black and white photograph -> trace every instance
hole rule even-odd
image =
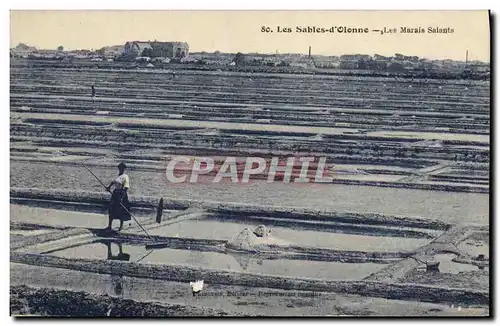
[[[10,259],[10,317],[25,317],[425,317],[490,317],[490,233],[491,13],[487,10],[422,11],[246,10],[11,10],[9,43]]]

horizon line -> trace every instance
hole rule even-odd
[[[361,53],[357,53],[327,54],[311,54],[311,56],[321,56],[326,57],[348,55],[371,55],[369,56],[379,55],[387,57],[391,57],[397,54],[401,54],[405,56],[416,56],[420,59],[436,60],[437,61],[448,60],[460,62],[466,62],[465,57],[464,60],[447,57],[436,58],[436,57],[421,56],[415,55],[396,52],[391,54],[387,55],[376,53],[371,54],[367,53]],[[196,50],[192,52],[190,48],[190,53],[203,53],[201,52],[212,53],[219,52],[222,54],[234,54],[238,53],[247,54],[274,55],[301,55],[308,56],[308,53],[292,52],[245,52],[241,51],[233,52],[227,52],[219,50]],[[84,50],[89,51],[96,51],[104,47],[125,46],[120,44],[116,44],[112,45],[107,45],[99,47],[93,48],[70,48],[68,49],[64,48],[63,52],[76,51],[80,51]],[[58,49],[56,48],[40,48],[35,45],[30,45],[26,43],[22,42],[18,42],[17,46],[10,47],[10,50],[13,49],[20,44],[23,44],[27,46],[34,47],[38,50],[55,51]],[[475,61],[489,64],[492,62],[489,60],[472,59],[467,62],[471,62]],[[184,42],[190,44],[186,41],[162,41],[154,40],[160,42]],[[139,42],[154,42],[150,40],[145,41],[136,41]]]

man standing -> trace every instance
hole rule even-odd
[[[109,192],[112,186],[114,186],[110,203],[109,212],[109,223],[107,229],[111,229],[113,219],[120,219],[120,224],[119,231],[122,230],[124,221],[131,221],[130,208],[130,204],[128,198],[128,190],[130,186],[130,183],[128,175],[124,173],[127,166],[123,163],[120,163],[118,166],[119,173],[117,178],[110,183],[106,188]]]
[[[92,99],[92,100],[94,104],[95,93],[95,89],[93,84],[91,87]]]

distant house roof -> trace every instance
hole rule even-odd
[[[145,49],[152,49],[152,48],[149,42],[135,41],[130,41],[125,44],[124,48],[127,52],[130,51],[134,51],[138,52],[139,56]]]
[[[15,48],[21,50],[27,50],[36,49],[35,47],[31,46],[29,46],[23,43],[19,43]]]
[[[107,53],[118,53],[123,52],[124,46],[122,45],[115,45],[113,46],[108,46],[104,47],[104,52]]]
[[[35,47],[26,45],[27,44],[19,43],[16,47],[12,48],[11,51],[16,52],[33,52],[37,50]]]
[[[340,58],[341,61],[348,61],[353,60],[351,61],[363,60],[367,60],[371,59],[371,57],[370,55],[358,54],[347,54],[345,55],[341,55]]]
[[[159,44],[170,44],[178,46],[188,46],[188,44],[187,42],[171,41],[155,41],[150,43]]]
[[[152,49],[151,45],[149,44],[151,43],[145,42],[134,42],[134,44],[138,49],[141,53],[144,49]]]
[[[181,62],[189,62],[187,63],[191,62],[195,62],[200,59],[198,59],[192,56],[186,56],[188,57],[181,58]]]

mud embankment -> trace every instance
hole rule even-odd
[[[292,278],[266,275],[215,270],[184,266],[126,263],[115,261],[99,261],[88,259],[70,259],[44,255],[12,252],[11,257],[11,262],[40,266],[60,268],[105,274],[143,278],[152,278],[173,281],[186,282],[190,280],[202,279],[208,284],[235,285],[255,287],[255,286],[280,289],[291,290],[326,292],[334,292],[344,294],[354,294],[372,297],[380,297],[390,299],[439,303],[460,303],[466,305],[478,304],[479,305],[489,305],[489,292],[466,289],[433,286],[405,283],[407,284],[364,281],[339,281],[299,278]]]
[[[260,244],[247,250],[239,249],[235,250],[224,240],[218,240],[185,238],[154,236],[150,237],[134,234],[117,234],[105,236],[101,233],[94,230],[93,234],[100,237],[99,241],[91,238],[87,241],[79,242],[65,246],[46,250],[31,250],[32,253],[50,254],[54,252],[63,250],[86,244],[96,243],[111,244],[109,243],[145,246],[148,250],[166,248],[171,249],[188,250],[202,252],[210,252],[228,254],[235,253],[237,254],[250,255],[254,258],[269,260],[301,260],[334,262],[351,263],[391,263],[398,259],[406,258],[414,253],[412,252],[397,251],[393,252],[362,251],[352,250],[347,251],[323,248],[267,244],[269,245]],[[51,240],[39,242],[49,242]]]
[[[274,79],[278,76],[284,78],[289,75],[296,75],[309,77],[317,75],[327,77],[331,76],[352,77],[350,78],[359,77],[382,78],[395,77],[409,79],[420,78],[424,79],[449,80],[456,82],[463,80],[489,80],[489,74],[475,72],[472,74],[458,73],[453,71],[424,71],[396,73],[388,71],[382,71],[359,69],[308,68],[291,66],[272,66],[258,65],[254,66],[250,65],[237,66],[210,64],[184,63],[155,63],[156,69],[147,69],[143,64],[143,69],[149,74],[167,74],[171,73],[166,69],[175,70],[179,74],[184,74],[199,75],[208,74],[218,76],[224,76],[229,73],[245,75],[249,73],[253,75],[260,74]],[[118,70],[133,73],[137,73],[138,66],[137,63],[128,61],[112,61],[114,62],[85,60],[75,61],[64,61],[59,58],[29,58],[11,60],[11,67],[16,68],[24,67],[37,68],[50,68],[63,71],[72,70],[84,71],[91,69],[93,72],[96,68],[100,70],[112,72]]]
[[[293,207],[267,206],[261,205],[239,204],[183,199],[164,198],[164,208],[170,210],[185,210],[191,207],[196,207],[202,209],[208,213],[216,214],[221,217],[228,216],[255,217],[266,217],[280,219],[288,219],[298,221],[324,221],[368,225],[379,225],[440,230],[446,230],[453,225],[432,218],[396,216],[371,213],[359,213],[328,211],[324,210]],[[109,194],[96,192],[84,191],[50,190],[31,188],[10,188],[10,196],[12,200],[21,199],[56,201],[97,204],[101,206],[109,202]],[[151,196],[130,196],[132,208],[141,207],[150,209],[156,207],[159,199]]]
[[[18,240],[11,242],[10,246],[10,250],[16,250],[25,247],[62,239],[73,236],[89,233],[89,231],[85,229],[70,228],[72,229],[64,229],[44,234],[41,234],[28,237],[24,237]]]
[[[98,243],[111,244],[109,243],[145,246],[150,249],[164,248],[173,249],[190,250],[202,252],[211,252],[227,254],[235,253],[244,254],[250,254],[255,258],[270,260],[299,260],[322,261],[350,263],[391,263],[395,260],[405,258],[413,254],[413,251],[399,251],[391,252],[379,251],[339,250],[328,248],[309,247],[294,245],[261,244],[257,247],[253,247],[248,250],[234,249],[229,245],[227,240],[203,239],[159,236],[154,235],[150,237],[141,234],[121,233],[99,229],[73,228],[62,228],[57,231],[44,234],[26,237],[20,241],[16,241],[11,244],[12,251],[27,247],[43,244],[48,244],[40,248],[30,248],[29,252],[34,253],[47,254],[85,244]],[[52,248],[48,242],[85,234],[89,237],[80,238],[77,242],[69,242],[65,245]],[[44,225],[29,223],[22,223],[27,228],[44,228]],[[11,228],[16,224],[11,222]]]

